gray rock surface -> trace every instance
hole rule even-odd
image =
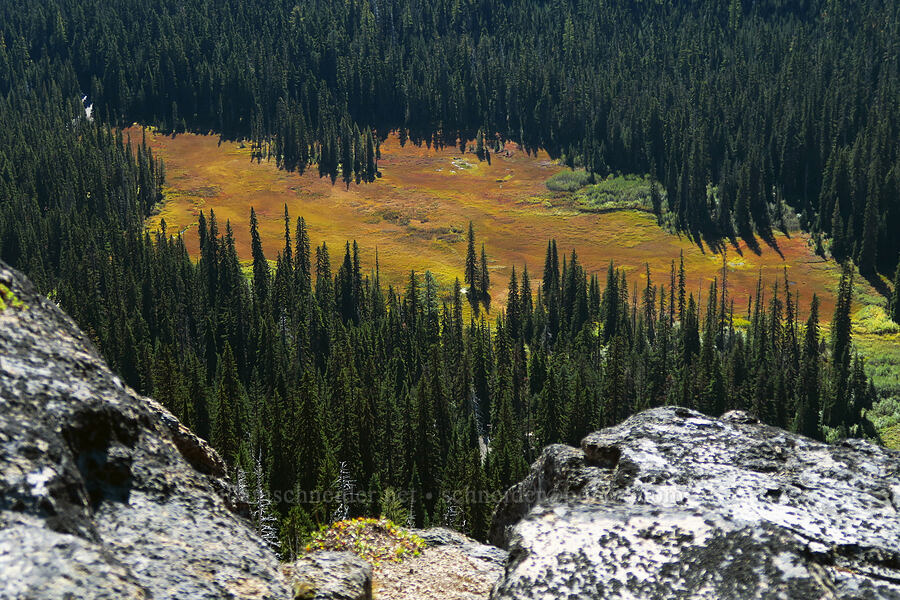
[[[399,563],[385,561],[376,567],[374,581],[376,599],[385,600],[486,600],[504,570],[507,553],[496,547],[480,543],[458,532],[446,528],[439,527],[412,531],[426,542],[426,546],[419,556],[409,557]]]
[[[286,568],[296,600],[372,600],[372,581],[373,569],[371,564],[351,552],[320,551],[299,557],[291,566]]]
[[[493,591],[492,598],[681,598],[900,599],[900,454],[856,439],[830,446],[763,425],[744,413],[730,413],[717,420],[682,408],[666,407],[639,413],[617,426],[586,436],[580,450],[563,446],[548,446],[525,480],[509,490],[495,511],[490,540],[511,552],[504,576]]]
[[[500,566],[505,564],[507,557],[507,552],[496,546],[483,544],[459,532],[443,527],[437,527],[421,530],[412,530],[410,531],[423,539],[428,547],[450,546],[458,549],[469,558]]]
[[[196,437],[159,404],[137,395],[112,374],[88,340],[58,307],[37,294],[24,277],[0,263],[0,279],[26,306],[0,312],[0,598],[153,598],[158,599],[289,598],[288,585],[273,554],[226,504],[225,464],[205,442]]]

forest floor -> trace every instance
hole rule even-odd
[[[315,166],[302,175],[279,170],[273,161],[252,162],[250,146],[234,142],[220,142],[219,137],[193,134],[166,136],[147,130],[147,142],[166,167],[166,201],[147,223],[148,230],[157,231],[163,218],[170,233],[183,232],[191,256],[199,255],[196,227],[200,211],[215,210],[221,233],[227,219],[233,225],[239,258],[249,260],[249,211],[254,206],[266,255],[273,260],[284,245],[283,211],[286,204],[292,220],[304,216],[313,245],[328,243],[334,265],[338,264],[346,241],[358,241],[365,273],[374,269],[376,248],[383,283],[404,287],[411,268],[421,273],[429,269],[448,295],[455,278],[463,279],[468,222],[473,222],[479,247],[484,242],[488,254],[494,307],[503,305],[511,269],[528,266],[534,290],[539,282],[548,240],[555,237],[559,251],[568,255],[574,247],[581,265],[604,276],[610,260],[626,271],[631,286],[645,287],[645,264],[649,265],[654,282],[668,285],[670,264],[683,251],[689,291],[705,297],[712,278],[721,276],[723,258],[728,267],[728,294],[734,300],[735,314],[744,316],[761,274],[768,298],[776,278],[782,291],[785,271],[794,291],[800,294],[802,320],[813,293],[820,295],[822,321],[831,320],[840,274],[840,266],[815,254],[808,234],[777,232],[772,240],[751,248],[744,242],[724,244],[724,252],[659,227],[653,214],[638,210],[586,211],[573,193],[548,191],[544,181],[564,168],[542,153],[530,156],[510,143],[507,153],[493,154],[491,162],[480,162],[473,153],[460,154],[460,149],[402,145],[393,136],[381,145],[380,178],[373,184],[349,185],[318,177]],[[874,333],[859,327],[856,338],[871,363],[869,372],[900,391],[900,345],[891,332]],[[861,278],[856,278],[855,309],[884,304],[884,299]],[[135,142],[142,138],[140,126],[126,131]]]

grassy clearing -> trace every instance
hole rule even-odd
[[[587,185],[591,180],[591,175],[583,169],[578,170],[564,170],[557,173],[546,180],[545,185],[548,190],[555,192],[573,192]]]
[[[337,261],[346,240],[358,240],[365,268],[373,268],[377,249],[383,282],[405,287],[410,268],[422,273],[429,269],[447,294],[456,278],[462,279],[467,225],[473,220],[479,242],[485,242],[490,261],[493,306],[503,305],[511,267],[527,265],[536,289],[548,239],[555,238],[562,253],[576,249],[586,270],[603,274],[611,259],[626,270],[632,286],[644,287],[644,265],[649,263],[655,283],[667,283],[670,264],[683,252],[691,292],[705,292],[712,277],[719,276],[724,256],[683,236],[669,234],[658,226],[654,215],[642,210],[586,211],[583,206],[644,206],[650,185],[644,177],[612,177],[569,194],[549,192],[545,183],[559,173],[573,173],[550,160],[546,154],[528,155],[508,145],[509,154],[493,154],[491,163],[479,162],[473,153],[460,154],[458,148],[439,149],[400,144],[393,136],[382,143],[381,177],[376,184],[343,186],[309,172],[302,175],[277,170],[274,164],[250,162],[250,149],[215,137],[188,134],[171,137],[148,132],[148,141],[157,156],[165,159],[167,175],[166,201],[147,222],[148,230],[157,231],[163,217],[171,234],[183,232],[188,250],[195,258],[199,253],[196,225],[200,210],[214,209],[222,232],[227,219],[233,225],[239,257],[249,261],[249,208],[254,205],[260,224],[260,233],[267,258],[274,259],[283,246],[283,211],[286,203],[292,218],[305,217],[314,244],[326,243]],[[774,249],[762,242],[760,255],[743,245],[727,248],[729,288],[738,312],[744,311],[760,273],[767,284],[782,278],[785,267],[805,309],[814,292],[821,297],[823,319],[829,320],[840,275],[840,267],[815,255],[807,235],[776,235]],[[860,278],[855,300],[862,305],[875,303],[875,292]],[[140,128],[130,130],[132,139],[140,139]]]
[[[866,369],[878,389],[885,395],[893,395],[900,400],[900,335],[895,334],[882,336],[858,335],[854,337],[854,341],[861,354],[866,358]]]
[[[773,247],[761,241],[759,255],[743,244],[727,247],[725,255],[685,237],[667,233],[647,210],[650,182],[644,177],[618,176],[578,188],[574,193],[548,192],[547,179],[573,177],[543,154],[530,156],[509,146],[510,155],[495,154],[490,164],[450,147],[444,150],[400,144],[393,136],[382,145],[381,179],[372,185],[334,185],[310,171],[302,175],[277,170],[274,164],[250,162],[250,149],[212,137],[189,134],[173,137],[147,133],[155,154],[165,160],[167,172],[166,201],[147,222],[148,230],[157,231],[164,217],[170,234],[183,233],[191,256],[199,256],[196,224],[200,210],[215,209],[221,232],[227,219],[232,225],[240,258],[250,262],[249,207],[256,207],[265,255],[273,261],[283,246],[283,211],[286,204],[292,217],[304,216],[314,244],[328,243],[334,265],[348,240],[358,240],[366,269],[374,267],[376,248],[384,283],[405,287],[410,270],[431,271],[447,296],[456,277],[462,280],[468,222],[473,221],[479,241],[486,244],[492,281],[492,306],[503,306],[511,268],[528,265],[535,290],[538,285],[548,239],[555,238],[561,253],[575,249],[586,270],[603,275],[610,260],[625,269],[631,289],[645,287],[644,265],[649,264],[654,282],[668,285],[669,266],[683,252],[690,293],[705,295],[712,277],[720,277],[723,260],[727,264],[729,295],[734,299],[737,322],[742,323],[761,274],[768,298],[776,278],[783,290],[784,271],[800,299],[802,319],[814,292],[820,296],[822,321],[831,320],[841,267],[816,255],[809,236],[776,234]],[[884,315],[882,298],[859,276],[853,292],[856,305],[854,341],[867,360],[867,370],[887,399],[900,397],[900,334]],[[900,407],[884,400],[872,415],[884,436],[900,423]],[[131,130],[131,139],[141,139],[139,127]],[[584,207],[616,207],[611,213]]]
[[[860,334],[881,336],[900,333],[900,326],[889,318],[883,306],[868,305],[858,310],[853,317],[853,323],[854,331]]]
[[[856,347],[865,360],[865,369],[879,393],[879,399],[868,416],[879,431],[886,446],[900,450],[900,325],[890,320],[882,305],[865,305],[853,314],[853,340]]]
[[[585,186],[574,194],[573,198],[576,204],[580,209],[588,211],[601,211],[631,209],[649,211],[653,210],[651,199],[651,181],[648,176],[628,175],[623,176],[619,175],[609,177],[595,184]]]

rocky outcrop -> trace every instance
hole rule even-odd
[[[399,564],[387,560],[375,568],[375,597],[382,600],[485,600],[502,573],[506,560],[506,552],[494,546],[483,544],[452,530],[438,527],[429,529],[411,531],[426,541],[426,546],[419,556],[408,558]]]
[[[744,413],[730,413],[717,420],[686,409],[670,407],[645,411],[617,426],[586,436],[580,450],[564,446],[547,447],[524,481],[510,489],[496,509],[490,536],[493,542],[510,550],[504,576],[492,592],[495,600],[541,598],[699,598],[720,599],[781,598],[900,599],[900,454],[856,439],[830,446],[760,424]]]
[[[23,277],[0,263],[0,281],[22,304],[0,311],[0,598],[153,598],[157,599],[292,598],[275,557],[245,523],[228,509],[224,463],[206,442],[196,437],[159,404],[137,395],[110,372],[89,341],[66,315],[34,290]]]
[[[480,561],[500,567],[504,565],[508,554],[503,550],[493,545],[482,544],[465,535],[453,530],[441,527],[411,531],[425,541],[427,547],[432,548],[442,547],[458,549],[464,555],[470,559]]]
[[[290,581],[295,600],[372,600],[372,565],[354,554],[346,552],[321,551],[302,556],[290,566],[285,567],[285,571]]]

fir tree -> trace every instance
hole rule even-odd
[[[835,202],[831,223],[831,232],[832,236],[831,247],[831,253],[835,260],[839,261],[843,261],[846,256],[847,250],[845,242],[845,235],[844,222],[841,213],[840,202]]]
[[[409,518],[408,512],[395,488],[390,487],[385,490],[381,499],[381,514],[388,519],[397,524],[406,525]]]
[[[679,321],[684,322],[685,316],[685,297],[686,291],[684,262],[683,250],[680,254],[677,285],[678,303],[678,317]]]
[[[357,185],[365,178],[365,141],[364,137],[360,132],[358,126],[354,126],[353,136],[353,154],[354,158],[353,165],[353,171],[355,175],[355,181]]]
[[[878,217],[879,205],[877,192],[878,186],[875,184],[869,187],[871,192],[867,194],[862,235],[859,241],[859,255],[856,261],[862,274],[875,274],[877,266],[878,229]]]
[[[831,324],[831,376],[830,396],[824,408],[824,423],[831,427],[839,427],[851,425],[849,421],[851,415],[848,411],[847,393],[851,370],[852,341],[850,312],[851,308],[853,284],[853,272],[851,266],[845,264],[839,288],[835,311]]]
[[[304,218],[299,216],[296,223],[295,244],[296,242],[295,261],[295,277],[297,292],[296,296],[302,307],[310,296],[312,291],[311,264],[311,245]]]
[[[491,299],[490,292],[490,276],[487,263],[487,258],[484,244],[482,243],[480,264],[481,270],[478,280],[479,283],[478,288],[481,296],[481,300],[484,304],[487,311],[490,312]]]
[[[375,143],[371,129],[367,127],[365,134],[365,180],[368,182],[374,182],[377,174],[375,153],[376,155]]]
[[[521,336],[530,344],[534,333],[533,304],[531,284],[527,266],[527,264],[523,269],[521,286],[520,287],[519,299],[521,316]]]
[[[476,155],[480,161],[485,160],[487,151],[486,149],[485,142],[484,133],[483,129],[479,129],[476,135],[476,142],[475,151]]]
[[[323,435],[320,422],[318,400],[316,394],[317,386],[311,365],[307,363],[304,367],[300,385],[295,396],[296,430],[291,432],[292,445],[291,450],[295,452],[296,464],[301,466],[301,471],[297,475],[297,484],[302,491],[309,492],[313,490],[316,483],[315,476],[322,458],[320,443]]]
[[[798,402],[798,408],[793,427],[794,431],[815,439],[821,439],[820,414],[819,343],[819,328],[818,317],[819,303],[818,299],[814,294],[810,307],[810,312],[804,332],[804,338],[800,371],[800,377],[797,388]]]
[[[491,448],[489,454],[489,461],[491,476],[501,489],[505,489],[522,478],[527,470],[527,465],[524,460],[523,446],[517,420],[513,412],[511,391],[507,389],[501,392],[496,418],[495,432],[491,440]]]
[[[341,169],[342,179],[348,189],[353,179],[354,167],[354,158],[353,154],[355,140],[348,122],[346,118],[342,121],[340,142],[341,154]]]
[[[513,266],[508,287],[507,304],[506,314],[510,337],[514,340],[519,338],[521,331],[521,309],[519,295],[519,288],[516,276],[515,266]]]
[[[258,305],[263,306],[268,302],[269,294],[269,283],[270,273],[269,266],[262,249],[261,240],[258,228],[258,222],[255,210],[251,206],[250,219],[251,247],[251,251],[253,262],[253,286],[254,298]]]
[[[230,344],[226,341],[220,364],[219,375],[217,379],[216,390],[216,405],[212,433],[212,442],[214,446],[223,457],[229,461],[233,459],[237,451],[237,420],[240,413],[243,393],[233,352]]]
[[[470,220],[468,231],[464,281],[468,287],[467,292],[467,297],[472,307],[473,311],[477,316],[477,308],[481,299],[480,280],[480,272],[475,251],[475,238],[474,227]]]

